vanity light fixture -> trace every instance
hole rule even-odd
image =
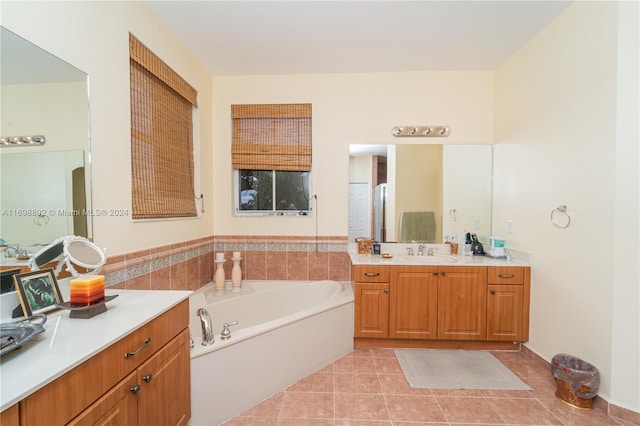
[[[4,136],[0,137],[0,146],[3,147],[29,146],[41,146],[45,144],[45,137],[42,135],[30,135],[26,136],[14,136],[6,137]]]
[[[392,129],[392,135],[395,137],[445,137],[449,136],[450,132],[449,126],[397,126]]]

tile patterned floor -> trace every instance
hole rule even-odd
[[[358,349],[225,423],[224,426],[416,426],[425,425],[456,426],[479,425],[487,426],[502,425],[569,425],[580,426],[631,425],[621,420],[608,417],[602,410],[582,411],[572,408],[554,398],[555,384],[548,369],[535,363],[520,352],[494,352],[495,356],[535,390],[531,391],[437,390],[409,388],[393,350],[389,349]]]

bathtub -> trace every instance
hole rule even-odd
[[[333,281],[243,281],[241,293],[234,293],[228,288],[224,295],[216,296],[213,285],[209,284],[190,295],[190,325],[194,346],[191,350],[191,372],[192,426],[219,425],[334,361],[353,350],[353,292],[350,284]],[[209,346],[202,346],[201,325],[195,311],[204,306],[210,314],[214,328],[215,342]],[[238,324],[230,327],[232,337],[226,341],[219,339],[223,324],[238,320]]]

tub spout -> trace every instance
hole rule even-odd
[[[214,337],[213,332],[212,321],[210,316],[208,312],[205,308],[201,308],[197,311],[196,315],[200,317],[200,319],[202,330],[202,345],[206,346],[210,345],[214,343]]]

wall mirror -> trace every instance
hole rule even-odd
[[[46,143],[41,146],[0,146],[0,207],[2,214],[0,225],[0,235],[7,246],[28,248],[30,254],[63,235],[75,235],[92,238],[92,220],[87,212],[91,207],[91,190],[89,154],[89,118],[88,77],[85,73],[5,28],[0,26],[0,85],[1,129],[3,138],[34,135],[44,135]],[[12,250],[7,253],[6,246],[0,253],[0,265],[17,264]]]
[[[446,237],[455,237],[460,242],[466,232],[475,233],[481,241],[488,242],[491,234],[492,180],[493,145],[462,145],[414,144],[375,145],[350,145],[349,196],[349,241],[353,242],[356,237],[369,237],[381,242],[409,242],[442,243]]]

